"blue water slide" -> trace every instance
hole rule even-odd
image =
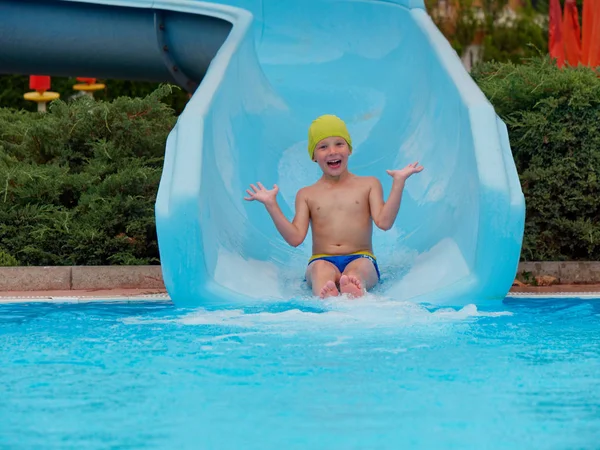
[[[107,1],[97,2],[0,0],[0,8],[18,9],[33,3],[38,26],[32,26],[31,14],[21,27],[28,27],[26,39],[17,18],[11,19],[11,37],[6,34],[6,13],[0,19],[0,71],[174,81],[195,92],[169,136],[156,206],[156,222],[165,284],[173,301],[181,306],[291,299],[311,295],[302,278],[311,252],[310,234],[302,245],[292,248],[282,240],[262,205],[242,200],[247,187],[256,181],[280,187],[279,204],[291,220],[297,190],[319,178],[319,168],[307,157],[307,129],[313,119],[322,114],[336,114],[346,121],[355,145],[349,168],[357,174],[378,176],[387,194],[392,179],[384,172],[418,160],[426,169],[408,180],[398,218],[391,231],[374,231],[374,249],[383,275],[374,295],[442,305],[487,304],[503,300],[517,271],[524,224],[524,200],[510,149],[506,128],[418,0],[234,0],[224,3],[185,1]],[[29,56],[34,52],[46,54],[51,46],[54,54],[43,64]],[[89,53],[89,43],[95,43],[99,50]],[[60,16],[45,16],[61,10]]]

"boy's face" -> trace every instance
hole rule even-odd
[[[314,154],[314,158],[324,173],[331,176],[338,176],[347,170],[348,158],[351,152],[349,147],[345,139],[340,137],[328,137],[318,142],[315,148]]]

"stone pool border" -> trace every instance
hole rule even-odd
[[[86,266],[0,267],[0,291],[71,290],[110,289],[165,289],[160,265],[147,266]],[[532,279],[538,276],[550,276],[556,278],[560,285],[579,285],[600,284],[600,261],[586,261],[582,262],[520,262],[516,276],[521,279]],[[535,288],[530,285],[525,288]]]
[[[0,292],[7,291],[37,291],[58,290],[62,291],[77,290],[112,289],[165,289],[160,266],[61,266],[21,267],[0,267]]]
[[[0,303],[17,302],[62,302],[81,303],[95,301],[111,302],[170,301],[164,285],[160,266],[48,266],[46,267],[0,267]],[[544,297],[593,297],[600,298],[600,262],[531,262],[519,263],[518,277],[531,277],[547,275],[557,278],[560,284],[549,286],[513,286],[508,296],[510,298],[534,296],[539,298]]]
[[[520,262],[518,267],[517,278],[534,278],[537,276],[550,276],[556,278],[560,284],[600,284],[600,261],[573,261],[553,262],[549,261],[541,262],[530,261],[528,262]]]

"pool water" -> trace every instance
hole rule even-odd
[[[600,301],[591,299],[513,299],[484,312],[471,305],[461,308],[437,308],[369,297],[359,301],[336,300],[325,302],[300,300],[289,303],[263,303],[243,308],[183,310],[168,303],[0,304],[0,449],[107,449],[400,449],[596,449],[600,447]]]

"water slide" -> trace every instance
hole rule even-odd
[[[392,179],[384,172],[418,160],[426,169],[408,180],[396,225],[389,231],[374,230],[374,248],[382,273],[381,283],[372,291],[375,296],[442,305],[487,304],[503,300],[517,271],[524,224],[524,200],[510,149],[506,127],[460,63],[459,58],[429,18],[420,0],[232,0],[222,4],[181,0],[109,0],[83,1],[54,0],[0,0],[0,73],[45,74],[175,82],[194,94],[169,135],[156,206],[156,220],[164,280],[171,298],[179,306],[305,298],[311,294],[302,279],[311,250],[310,234],[302,245],[292,248],[282,240],[261,204],[243,201],[245,189],[253,182],[279,186],[279,203],[291,220],[297,190],[319,178],[318,166],[307,158],[307,129],[313,119],[322,114],[336,114],[346,121],[355,145],[349,168],[359,175],[377,175],[388,195]]]

